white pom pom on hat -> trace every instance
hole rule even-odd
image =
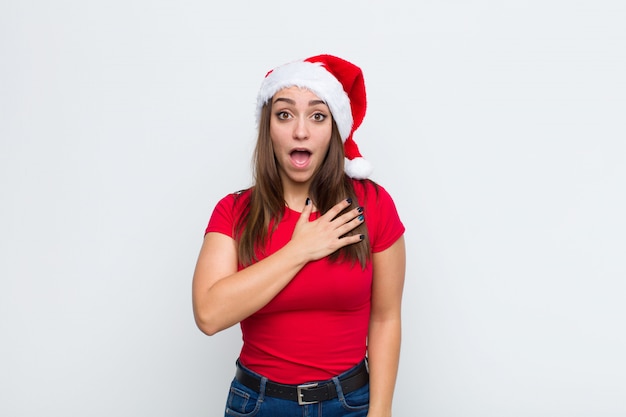
[[[365,115],[367,105],[364,79],[361,69],[355,65],[343,59],[330,55],[324,54],[285,64],[270,71],[266,76],[257,97],[256,119],[258,124],[263,106],[281,89],[294,86],[305,88],[313,92],[328,105],[338,129],[344,145],[345,157],[345,173],[352,178],[364,179],[370,176],[373,170],[371,164],[363,158],[353,137],[354,132],[361,124]]]

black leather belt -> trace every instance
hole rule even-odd
[[[335,385],[333,381],[327,381],[297,385],[280,384],[267,380],[265,387],[265,395],[288,400],[296,401],[301,405],[312,404],[338,397]],[[347,394],[364,386],[369,382],[369,376],[366,364],[364,360],[355,371],[339,379],[343,393]],[[260,392],[261,378],[242,370],[238,363],[236,374],[236,378],[240,383],[257,392]]]

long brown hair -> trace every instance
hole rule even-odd
[[[253,159],[255,184],[252,188],[244,209],[235,226],[235,234],[238,245],[238,253],[240,265],[247,266],[258,260],[257,251],[262,252],[270,236],[281,221],[285,208],[283,189],[270,135],[271,102],[263,107],[259,123],[259,131]],[[336,125],[333,120],[330,144],[326,157],[314,177],[310,189],[310,198],[322,214],[327,211],[343,199],[352,198],[352,205],[345,210],[350,210],[358,206],[352,180],[344,172],[344,148]],[[363,241],[342,248],[330,255],[330,261],[346,260],[354,263],[358,261],[363,269],[370,256],[370,246],[367,228],[364,223],[351,231],[347,235],[364,234]],[[271,231],[269,225],[274,224]]]

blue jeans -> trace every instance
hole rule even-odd
[[[357,369],[358,365],[342,374],[329,380],[335,384],[338,394],[337,398],[332,399],[313,404],[299,405],[298,402],[274,397],[266,396],[264,392],[267,379],[240,365],[244,371],[261,378],[261,387],[260,392],[255,392],[234,379],[231,384],[226,406],[225,417],[312,417],[367,417],[369,405],[369,384],[347,394],[343,393],[338,379]]]

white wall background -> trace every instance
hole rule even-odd
[[[324,52],[340,55],[362,66],[369,89],[369,113],[355,139],[376,168],[373,178],[392,192],[407,228],[408,259],[402,364],[396,394],[395,415],[437,417],[626,416],[626,118],[626,3],[620,0],[440,1],[353,1],[279,2],[0,0],[0,416],[219,416],[241,342],[237,327],[209,339],[193,323],[190,298],[191,277],[206,221],[219,197],[249,185],[256,93],[265,72],[278,64]]]

